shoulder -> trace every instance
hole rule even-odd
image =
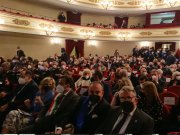
[[[138,117],[144,121],[145,121],[148,122],[146,121],[153,122],[153,118],[146,113],[141,110],[137,108],[135,112]]]

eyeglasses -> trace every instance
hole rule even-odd
[[[120,101],[133,101],[131,100],[137,96],[135,96],[131,97],[127,96],[129,97],[120,97]]]

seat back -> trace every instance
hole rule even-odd
[[[168,91],[161,93],[159,96],[163,104],[169,106],[175,106],[179,104],[179,96],[176,94],[169,91]]]
[[[177,86],[172,86],[167,89],[167,91],[174,93],[180,97],[180,86],[176,85]]]

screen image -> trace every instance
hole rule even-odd
[[[167,13],[163,13],[151,14],[151,24],[167,24],[174,23],[175,16],[175,12],[165,12]]]

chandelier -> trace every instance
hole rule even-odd
[[[99,4],[105,9],[107,10],[109,8],[114,5],[113,1],[111,0],[100,0]]]
[[[130,33],[128,32],[120,32],[118,35],[118,36],[121,40],[125,41],[130,37]]]
[[[86,39],[90,39],[90,38],[95,36],[95,34],[92,30],[88,30],[84,29],[82,30],[81,31],[81,35],[83,35]]]
[[[178,1],[179,0],[164,0],[164,3],[170,6],[170,7],[174,7]]]
[[[147,10],[149,10],[154,4],[153,0],[140,0],[140,6]]]

